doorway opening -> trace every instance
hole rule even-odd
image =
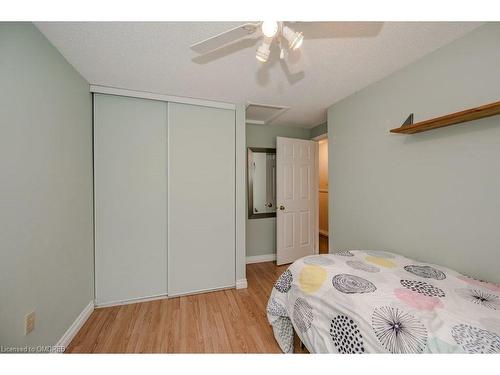
[[[329,199],[328,198],[328,139],[326,133],[323,138],[318,140],[318,206],[319,250],[319,254],[325,254],[329,252],[329,235],[328,212]]]

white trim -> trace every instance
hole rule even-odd
[[[90,92],[94,93],[114,95],[138,98],[162,101],[167,102],[172,102],[202,106],[216,108],[235,110],[236,106],[235,104],[202,99],[183,97],[140,91],[111,87],[90,84]]]
[[[315,155],[314,156],[315,160],[314,167],[314,178],[315,198],[316,204],[315,203],[314,221],[315,223],[314,228],[314,232],[318,235],[315,235],[315,253],[319,255],[319,144],[317,141],[314,146],[314,151]]]
[[[103,303],[98,303],[96,302],[95,306],[96,308],[100,308],[116,306],[131,304],[145,302],[162,299],[167,298],[167,294],[158,294],[160,295],[155,295],[151,296],[134,298],[130,299],[112,301]]]
[[[329,235],[328,236],[328,231],[326,230],[319,229],[320,236],[321,235],[328,237]]]
[[[275,261],[276,259],[276,253],[271,253],[269,254],[260,255],[254,256],[247,256],[246,259],[246,264],[250,264],[257,263]]]
[[[257,125],[264,125],[267,124],[263,121],[256,120],[246,119],[246,123],[248,124]]]
[[[247,160],[246,137],[245,112],[245,106],[242,104],[237,104],[235,114],[235,192],[235,280],[246,280],[245,256],[246,254],[246,218],[247,214],[246,203],[246,166]],[[238,287],[238,281],[236,281],[236,287]]]
[[[90,301],[88,305],[84,309],[63,335],[58,341],[56,345],[51,348],[50,352],[55,353],[61,353],[58,349],[64,347],[64,351],[68,347],[71,342],[81,328],[88,319],[94,310],[94,301]]]
[[[171,203],[170,190],[171,192],[170,186],[171,182],[170,175],[170,141],[171,137],[170,133],[171,125],[170,117],[172,112],[171,107],[171,103],[167,101],[167,110],[166,133],[166,146],[167,150],[166,154],[167,164],[167,205],[166,209],[167,215],[167,224],[166,229],[167,243],[167,247],[166,251],[167,255],[167,294],[170,290],[171,286],[171,280],[172,276],[170,271],[172,267],[170,261],[171,256],[170,245],[171,236],[170,235],[170,218],[171,220],[170,211]]]
[[[312,140],[317,141],[324,140],[322,139],[327,139],[328,137],[328,133],[323,133],[325,134],[322,134],[312,138]]]
[[[236,289],[245,289],[249,286],[248,285],[246,277],[245,279],[240,279],[236,281]]]

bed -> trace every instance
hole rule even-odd
[[[286,353],[293,353],[293,338],[296,333],[310,353],[500,353],[500,286],[467,277],[445,267],[419,262],[390,252],[353,250],[332,254],[308,256],[295,261],[276,281],[267,305],[267,316],[281,350]]]

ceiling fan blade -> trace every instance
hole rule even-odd
[[[259,29],[260,31],[260,23],[247,23],[239,26],[197,43],[190,46],[191,49],[200,54],[203,54],[212,51],[244,37],[250,35],[254,33]]]

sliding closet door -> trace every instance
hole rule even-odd
[[[167,294],[167,131],[166,127],[167,111],[167,104],[163,102],[106,95],[94,95],[94,144],[95,184],[95,264],[96,296],[97,304],[107,304]]]
[[[168,249],[169,265],[168,280],[169,296],[178,295],[226,287],[234,287],[235,283],[235,112],[231,110],[205,107],[174,103],[169,103],[168,114],[168,160],[169,166],[168,193]]]

